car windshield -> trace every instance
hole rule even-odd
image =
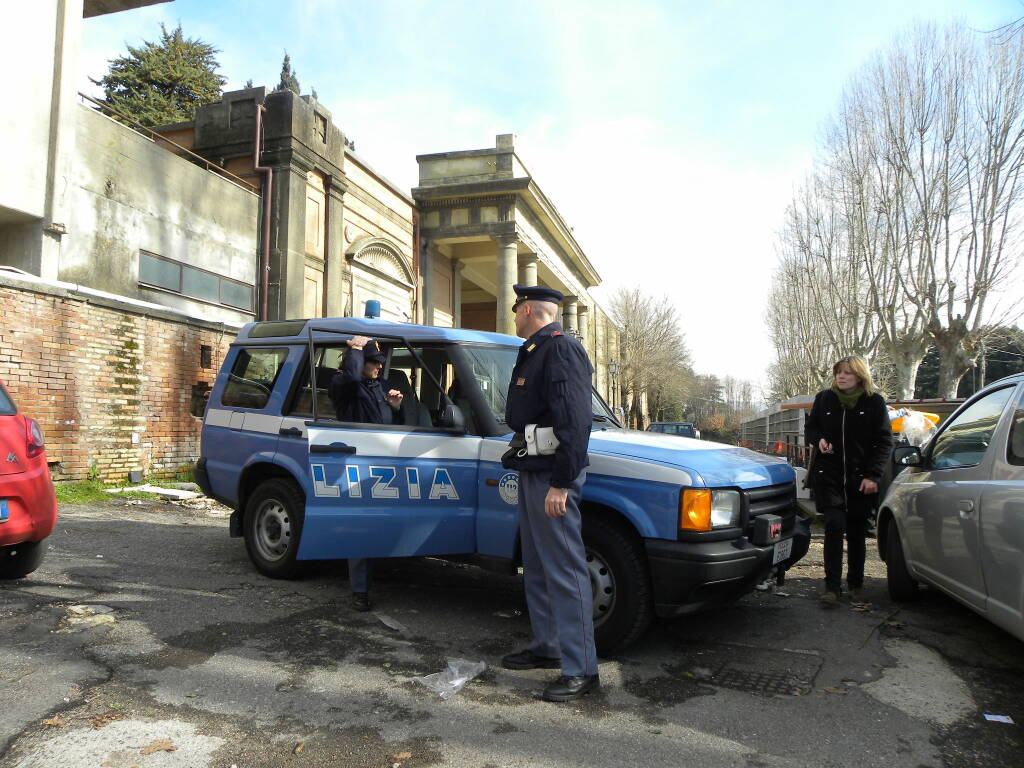
[[[462,347],[472,368],[473,377],[496,421],[504,424],[507,391],[519,349],[514,347],[468,346]],[[595,391],[592,395],[592,413],[595,421],[616,425],[617,420]]]
[[[5,388],[0,383],[0,415],[14,415],[16,412],[16,408]]]

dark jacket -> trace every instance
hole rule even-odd
[[[805,423],[805,438],[807,444],[816,448],[821,437],[833,445],[833,453],[816,455],[812,483],[825,479],[856,484],[865,478],[879,482],[889,461],[893,441],[887,408],[883,397],[878,394],[862,394],[852,410],[843,410],[837,395],[830,389],[818,393]]]
[[[385,379],[365,379],[362,374],[364,363],[364,351],[351,347],[344,352],[341,366],[332,378],[328,392],[330,398],[336,409],[336,417],[339,421],[379,424],[395,424],[395,412],[385,400],[390,387]]]
[[[509,427],[517,433],[522,433],[528,424],[552,427],[559,444],[554,454],[549,456],[510,457],[502,463],[506,468],[527,471],[551,470],[551,487],[569,488],[574,480],[589,463],[587,454],[592,423],[592,367],[586,352],[578,340],[565,334],[559,323],[551,323],[535,333],[522,344],[509,384],[505,420]]]

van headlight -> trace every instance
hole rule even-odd
[[[680,493],[679,526],[680,530],[705,532],[718,528],[739,527],[741,519],[741,501],[739,491],[731,490],[685,489]]]

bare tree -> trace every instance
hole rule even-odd
[[[610,308],[612,317],[621,329],[620,342],[621,370],[619,378],[622,400],[628,411],[627,420],[631,426],[641,429],[650,421],[650,411],[664,410],[672,402],[681,402],[686,392],[690,368],[690,358],[680,326],[678,314],[668,297],[656,299],[644,294],[638,287],[620,289],[611,297]]]
[[[872,358],[888,370],[895,395],[908,398],[914,391],[917,369],[929,345],[940,350],[940,395],[954,397],[959,380],[974,364],[988,328],[1015,319],[1004,294],[1016,270],[1020,246],[1021,172],[1024,167],[1024,36],[984,41],[961,25],[947,27],[917,26],[872,60],[850,84],[830,125],[817,171],[793,199],[780,238],[780,264],[773,286],[769,321],[776,336],[776,362],[772,372],[773,389],[781,395],[807,383],[795,370],[802,363],[812,376],[821,372],[824,360],[853,352]],[[780,299],[791,303],[780,311]]]

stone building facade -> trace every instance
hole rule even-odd
[[[327,109],[314,98],[285,90],[273,91],[260,87],[225,93],[219,102],[198,108],[194,121],[159,128],[159,132],[179,145],[217,163],[267,194],[269,180],[267,261],[269,268],[265,319],[350,315],[359,312],[370,297],[381,301],[382,316],[403,322],[417,319],[418,272],[414,257],[414,201],[347,147],[345,138]],[[258,306],[255,316],[263,317]]]
[[[512,310],[514,300],[513,283],[554,287],[566,295],[562,307],[563,328],[580,338],[595,364],[595,385],[613,407],[620,405],[614,379],[618,357],[618,329],[589,292],[601,279],[573,235],[572,231],[516,153],[513,135],[497,135],[494,148],[446,152],[418,156],[419,185],[412,191],[421,213],[421,268],[424,285],[426,323],[515,334]]]
[[[17,148],[0,183],[0,375],[24,411],[41,421],[55,478],[122,480],[134,469],[159,478],[187,469],[198,455],[203,401],[239,325],[255,319],[361,315],[366,301],[375,298],[385,319],[511,332],[512,282],[549,284],[566,294],[563,324],[582,339],[595,362],[597,386],[612,405],[619,405],[613,376],[619,333],[587,291],[600,280],[566,224],[517,157],[511,136],[499,136],[495,148],[420,156],[420,184],[411,196],[381,175],[349,146],[328,110],[313,97],[256,87],[225,93],[219,102],[199,108],[193,121],[161,128],[159,135],[135,129],[78,100],[73,89],[81,17],[142,6],[156,0],[39,0],[23,16],[33,29],[10,25],[3,31],[33,80],[18,121],[0,120],[0,141]],[[21,45],[37,28],[53,28],[45,46]]]

